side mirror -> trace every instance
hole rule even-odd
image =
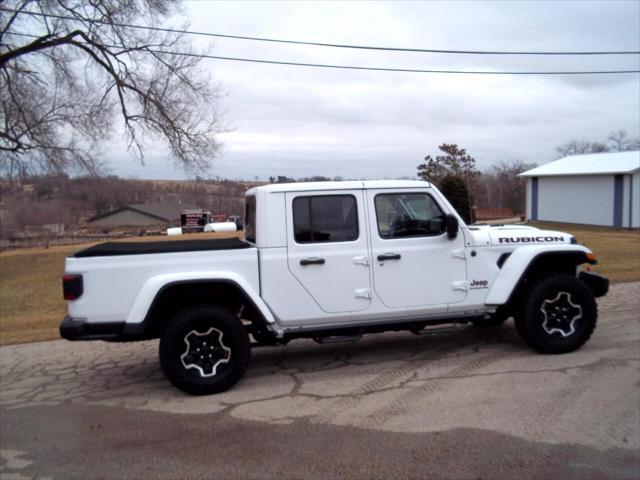
[[[453,239],[457,237],[459,225],[458,219],[454,215],[450,214],[445,214],[445,227],[447,235],[449,239]]]

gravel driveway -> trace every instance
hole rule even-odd
[[[600,321],[592,340],[578,352],[557,356],[538,355],[520,342],[511,321],[499,328],[479,329],[466,325],[447,333],[420,337],[405,333],[371,335],[356,343],[320,345],[310,341],[296,341],[285,347],[255,349],[247,376],[228,393],[206,397],[189,397],[173,388],[164,378],[157,363],[157,341],[123,344],[59,341],[0,347],[0,479],[47,478],[463,478],[640,478],[640,282],[614,285],[609,295],[599,302]]]

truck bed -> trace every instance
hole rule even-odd
[[[170,253],[223,250],[231,250],[249,248],[252,246],[239,238],[235,237],[233,238],[190,240],[165,241],[143,242],[109,242],[98,244],[77,252],[72,256],[76,258],[112,256]]]
[[[194,240],[127,243],[112,243],[97,245],[65,259],[65,273],[71,275],[82,275],[83,291],[80,299],[68,302],[69,315],[76,319],[84,319],[91,323],[114,322],[138,322],[142,321],[160,286],[170,282],[180,282],[184,279],[196,278],[205,281],[209,279],[229,278],[230,272],[234,280],[240,279],[246,286],[254,291],[260,291],[258,249],[236,238],[228,239]]]

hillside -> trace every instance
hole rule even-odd
[[[5,239],[18,232],[24,232],[27,227],[40,227],[47,224],[64,224],[66,230],[73,230],[83,227],[87,219],[116,209],[129,204],[163,202],[178,202],[197,206],[215,213],[230,215],[242,215],[244,191],[258,184],[254,182],[216,181],[130,180],[112,176],[99,178],[89,177],[70,178],[64,175],[33,177],[23,183],[0,181],[0,237]]]

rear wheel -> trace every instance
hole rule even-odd
[[[540,279],[537,283],[531,285],[530,291],[523,303],[520,311],[515,320],[517,330],[525,342],[539,351],[545,353],[567,353],[578,349],[590,338],[595,328],[597,319],[597,305],[591,290],[580,280],[574,276],[559,274]]]
[[[214,306],[198,306],[178,313],[170,322],[160,341],[159,354],[161,366],[165,374],[174,386],[185,392],[196,395],[219,393],[228,389],[240,379],[246,371],[250,356],[250,346],[248,336],[244,326],[226,308]]]

